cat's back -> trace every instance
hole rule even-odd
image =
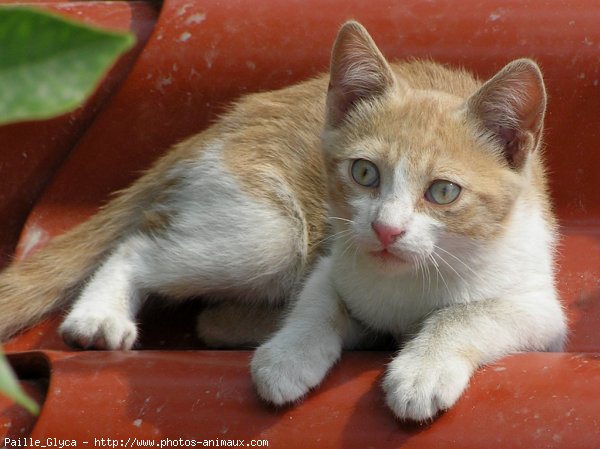
[[[277,174],[286,177],[293,183],[300,180],[304,183],[309,184],[320,181],[318,174],[313,171],[322,165],[320,153],[320,136],[323,126],[325,112],[324,107],[328,81],[324,75],[292,86],[272,91],[248,95],[236,103],[232,109],[220,120],[219,129],[227,144],[224,150],[224,156],[228,165],[238,173],[245,175],[260,172],[270,176]]]

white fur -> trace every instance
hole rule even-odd
[[[300,268],[306,252],[304,232],[295,221],[267,202],[248,196],[227,171],[221,159],[222,142],[214,142],[203,151],[197,160],[190,164],[180,164],[173,169],[172,177],[178,180],[178,185],[170,194],[168,209],[172,222],[165,233],[153,235],[139,234],[125,236],[84,289],[60,328],[65,338],[81,346],[114,349],[130,349],[136,338],[135,316],[148,293],[158,293],[174,299],[203,295],[216,298],[237,298],[250,301],[280,301],[291,295],[301,276]]]

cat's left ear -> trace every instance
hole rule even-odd
[[[485,131],[502,146],[506,160],[512,168],[519,170],[524,164],[529,154],[537,149],[541,139],[547,97],[541,72],[537,64],[529,59],[519,59],[508,64],[467,100],[468,113],[473,115],[483,126]]]

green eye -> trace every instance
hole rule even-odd
[[[425,196],[427,200],[435,204],[444,205],[454,202],[458,197],[461,191],[461,187],[449,181],[443,180],[437,180],[432,183],[428,189]]]
[[[379,171],[376,165],[369,161],[364,159],[357,159],[352,163],[351,170],[351,175],[355,182],[362,186],[367,187],[377,187],[379,184]]]

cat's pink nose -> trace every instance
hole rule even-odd
[[[385,225],[377,222],[373,222],[372,227],[379,241],[386,247],[394,243],[398,238],[402,237],[405,233],[405,229]]]

